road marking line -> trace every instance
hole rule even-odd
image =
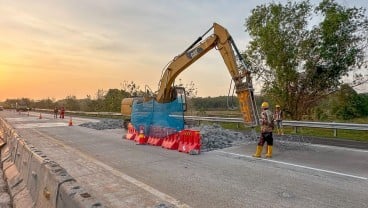
[[[100,161],[81,152],[76,149],[71,147],[56,139],[39,131],[36,129],[31,129],[33,130],[40,135],[51,140],[67,149],[71,150],[72,151],[85,159],[90,161],[98,165],[114,174],[114,175],[119,177],[133,184],[154,195],[159,198],[172,204],[179,208],[191,208],[190,206],[164,193],[159,191],[148,185],[132,177],[127,175],[112,167]]]
[[[62,123],[59,122],[55,123],[34,123],[18,124],[13,124],[13,126],[15,129],[30,128],[40,128],[49,127],[53,127],[68,126],[68,124],[66,123]]]
[[[329,145],[313,144],[308,144],[311,146],[319,147],[324,148],[337,149],[342,150],[346,150],[358,152],[368,153],[368,150],[359,149],[348,147],[333,146]]]
[[[241,157],[255,159],[281,164],[290,166],[297,167],[305,169],[314,170],[316,171],[328,173],[337,175],[349,177],[358,179],[367,180],[368,180],[368,178],[366,177],[359,176],[333,171],[323,169],[315,168],[307,166],[300,165],[284,162],[271,159],[257,158],[250,156],[234,153],[233,153],[217,150],[214,151],[235,156]]]
[[[31,121],[35,121],[39,120],[38,118],[34,117],[6,117],[8,118],[4,118],[8,121],[15,122],[20,122]],[[47,120],[49,119],[45,119],[43,120]]]

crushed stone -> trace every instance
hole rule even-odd
[[[123,124],[123,121],[119,119],[103,119],[98,122],[91,122],[83,123],[78,126],[80,126],[88,128],[97,129],[95,130],[113,129],[117,129],[122,128]]]
[[[201,136],[202,138],[201,142],[202,146],[202,150],[200,151],[209,151],[213,150],[226,148],[235,145],[243,143],[251,143],[255,142],[257,138],[255,132],[242,132],[230,130],[222,128],[219,124],[214,124],[212,125],[201,125],[196,127],[192,127],[191,129],[200,131]]]
[[[171,204],[161,203],[157,205],[153,208],[174,208],[177,207]]]

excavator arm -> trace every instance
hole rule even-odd
[[[236,91],[239,101],[240,107],[245,123],[252,125],[258,125],[258,116],[255,104],[251,79],[250,71],[246,69],[246,65],[233,40],[227,30],[219,24],[216,23],[204,34],[200,37],[187,49],[182,53],[174,58],[168,65],[163,74],[159,84],[159,89],[156,97],[156,101],[162,103],[170,102],[175,99],[175,93],[172,93],[175,89],[173,85],[175,80],[178,75],[193,63],[212,49],[216,48],[220,53],[235,84]],[[202,41],[202,38],[213,28],[214,33]]]

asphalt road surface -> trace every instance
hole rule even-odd
[[[43,119],[39,119],[37,114],[29,115],[3,111],[0,116],[7,119],[20,135],[66,169],[70,175],[74,177],[86,189],[108,207],[209,207],[213,208],[240,207],[367,207],[368,201],[368,150],[310,144],[304,148],[278,150],[275,146],[273,159],[257,159],[250,157],[254,152],[256,144],[243,144],[220,150],[205,152],[199,155],[190,155],[157,147],[145,145],[137,145],[133,142],[121,138],[125,133],[123,129],[103,130],[97,130],[76,126],[84,122],[98,120],[73,118],[73,126],[68,126],[69,117],[63,120],[53,119],[51,115],[43,115]]]

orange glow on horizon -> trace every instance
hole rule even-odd
[[[199,35],[211,26],[214,20],[206,20],[202,22],[195,22],[187,19],[187,23],[171,25],[163,20],[156,20],[151,24],[147,24],[146,17],[142,17],[142,7],[131,7],[132,11],[127,14],[123,13],[105,12],[104,8],[110,10],[113,6],[122,7],[126,4],[131,6],[136,4],[128,1],[111,2],[100,8],[99,2],[93,1],[83,2],[83,10],[73,6],[68,2],[51,1],[46,4],[32,1],[8,1],[7,4],[0,5],[0,10],[2,17],[0,24],[1,35],[0,44],[0,101],[10,98],[29,98],[35,100],[50,98],[61,99],[71,95],[84,99],[89,94],[93,99],[99,89],[106,90],[120,87],[124,81],[134,81],[143,91],[147,84],[153,91],[157,90],[163,68],[176,56],[190,44],[194,36]],[[199,92],[198,96],[214,96],[227,94],[230,77],[220,55],[216,50],[197,62],[180,75],[183,84],[194,82]],[[150,14],[156,17],[168,8],[154,4],[158,10],[152,10]],[[178,29],[178,25],[187,29]]]

